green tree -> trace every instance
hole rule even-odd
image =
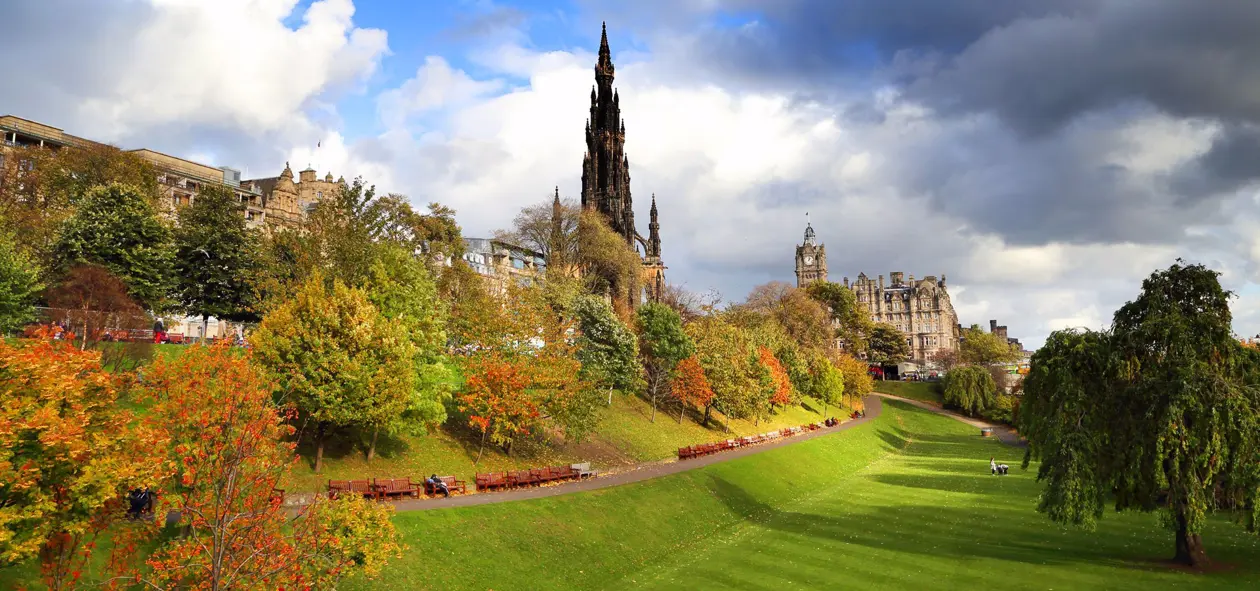
[[[452,378],[444,352],[446,341],[445,327],[447,312],[445,305],[438,297],[436,286],[424,262],[397,246],[390,245],[382,249],[371,269],[367,284],[369,298],[385,319],[399,325],[413,346],[414,388],[410,408],[383,426],[389,433],[412,426],[424,429],[435,427],[446,420],[445,404],[451,399]],[[368,451],[368,460],[373,458],[379,429],[374,429]]]
[[[753,371],[753,351],[746,334],[737,327],[715,315],[702,317],[686,325],[685,330],[695,343],[697,356],[714,395],[705,406],[703,424],[707,426],[711,418],[711,412],[715,409],[737,418],[752,416],[754,409],[755,384],[751,382],[749,377]]]
[[[74,214],[65,222],[55,248],[59,271],[64,272],[73,266],[84,263],[101,265],[124,282],[131,297],[147,309],[161,312],[169,304],[174,285],[172,233],[143,191],[127,185],[110,184],[94,188],[87,193]]]
[[[292,404],[315,426],[314,441],[316,447],[315,472],[321,472],[325,440],[335,427],[357,426],[371,430],[390,427],[402,414],[412,409],[416,389],[415,348],[401,324],[383,318],[363,291],[347,287],[338,280],[328,289],[321,274],[316,271],[291,300],[267,315],[252,336],[254,354],[277,388],[281,403]]]
[[[816,370],[818,387],[817,394],[818,399],[824,403],[820,415],[826,417],[828,405],[840,405],[845,393],[844,374],[823,357]]]
[[[978,416],[996,405],[997,387],[991,374],[987,369],[976,366],[960,366],[949,372],[944,379],[943,401],[946,406],[958,409],[971,416]]]
[[[94,187],[115,183],[137,188],[151,204],[159,208],[163,206],[157,181],[158,173],[150,163],[137,154],[109,146],[95,144],[83,147],[68,147],[52,150],[37,146],[11,148],[0,161],[0,231],[6,231],[23,239],[20,247],[38,263],[45,275],[43,281],[51,283],[59,271],[54,264],[54,247],[62,224],[75,212],[84,198]]]
[[[665,395],[674,376],[674,370],[680,361],[694,354],[695,348],[690,338],[684,331],[681,317],[678,313],[664,304],[649,303],[638,308],[636,312],[636,326],[638,330],[644,367],[647,379],[648,394],[652,402],[652,413],[650,422],[654,422],[659,397]]]
[[[590,295],[574,298],[573,311],[577,319],[580,335],[577,340],[577,358],[581,363],[581,372],[583,377],[609,390],[609,405],[613,389],[631,393],[642,384],[641,368],[638,362],[638,346],[634,333],[623,324],[604,299]]]
[[[1165,524],[1175,533],[1175,561],[1196,567],[1209,561],[1201,537],[1209,511],[1238,509],[1248,531],[1255,531],[1260,509],[1260,391],[1255,382],[1257,360],[1230,335],[1229,293],[1220,288],[1216,271],[1180,262],[1145,279],[1139,296],[1116,311],[1110,332],[1055,331],[1032,359],[1019,412],[1019,431],[1030,440],[1023,465],[1040,459],[1038,480],[1047,483],[1038,508],[1056,522],[1094,527],[1109,499],[1117,510],[1160,511]]]
[[[835,336],[840,340],[842,348],[850,354],[859,354],[866,351],[868,338],[874,328],[874,324],[866,308],[860,305],[853,290],[835,282],[813,281],[805,289],[810,296],[826,306],[835,324]]]
[[[974,325],[964,330],[959,348],[959,360],[963,363],[985,365],[1015,362],[1021,354],[1005,340],[997,335],[983,331],[979,326]]]
[[[911,353],[910,346],[904,333],[892,326],[884,323],[877,323],[869,334],[867,353],[868,359],[873,363],[881,365],[899,363],[908,359]]]
[[[0,337],[35,320],[35,300],[43,287],[39,280],[39,270],[30,258],[17,249],[12,237],[5,232],[0,231]]]
[[[176,293],[181,307],[187,314],[202,318],[204,328],[210,317],[240,322],[257,320],[254,281],[258,274],[257,256],[258,244],[256,233],[246,226],[244,208],[232,191],[220,186],[205,186],[190,205],[180,208],[178,212],[178,226],[174,232]]]

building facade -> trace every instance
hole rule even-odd
[[[296,182],[288,164],[278,177],[242,181],[239,170],[227,167],[215,167],[148,149],[126,150],[153,165],[158,175],[157,181],[162,192],[162,213],[173,216],[179,207],[191,204],[205,186],[222,186],[232,191],[243,205],[248,226],[261,228],[292,227],[299,225],[314,203],[345,186],[344,178],[334,181],[330,172],[321,181],[313,169],[303,170]],[[50,149],[108,147],[108,145],[68,134],[58,128],[10,115],[0,116],[0,157],[8,149],[20,147],[42,147]]]
[[[265,213],[264,219],[269,227],[298,228],[316,203],[334,195],[347,185],[344,177],[334,180],[331,172],[327,173],[323,179],[319,178],[317,172],[311,168],[301,171],[296,181],[288,162],[278,177],[255,179],[240,181],[241,186],[246,187],[262,196],[261,202]]]
[[[827,281],[827,270],[825,246],[817,243],[815,232],[811,225],[807,223],[802,244],[796,247],[795,265],[797,282],[797,287],[802,288],[814,281]]]
[[[906,279],[903,272],[890,272],[890,280],[886,285],[884,276],[880,275],[876,281],[861,273],[851,285],[846,276],[842,283],[853,290],[859,305],[865,307],[874,321],[889,324],[905,334],[911,351],[911,359],[919,363],[930,363],[938,351],[957,351],[959,341],[958,320],[947,291],[945,275],[939,278],[927,276],[917,282],[912,274]]]
[[[624,238],[629,247],[641,247],[643,271],[639,279],[643,289],[642,296],[638,285],[623,286],[633,307],[644,294],[651,301],[658,301],[664,291],[666,268],[662,261],[657,210],[653,194],[649,237],[645,238],[638,233],[635,226],[628,157],[624,149],[626,130],[620,112],[618,91],[613,88],[615,68],[612,62],[605,24],[602,30],[597,63],[594,70],[596,83],[590,94],[591,103],[585,131],[586,149],[583,160],[581,183],[581,206],[593,209],[604,215],[612,229]]]
[[[546,263],[541,253],[496,239],[464,238],[465,250],[463,259],[474,271],[487,280],[491,292],[501,296],[506,293],[509,285],[514,283],[521,286],[529,286],[546,271]]]

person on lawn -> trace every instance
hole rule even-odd
[[[991,471],[991,475],[996,475],[998,470],[997,465],[994,458],[992,456],[990,460]]]
[[[440,478],[434,474],[428,479],[435,493],[440,491],[447,499],[450,495],[448,487]]]

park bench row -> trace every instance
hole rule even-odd
[[[716,442],[678,448],[678,459],[683,460],[722,452],[746,446],[768,442],[784,437],[788,437],[811,431],[821,429],[822,425],[814,423],[795,427],[791,427],[769,432]]]
[[[426,480],[417,482],[413,481],[409,478],[395,478],[387,479],[375,478],[377,479],[345,480],[330,480],[328,484],[328,497],[335,498],[342,494],[358,494],[370,499],[381,500],[403,497],[418,498],[422,495],[431,496],[439,493],[434,485]],[[454,493],[458,492],[463,493],[467,492],[466,483],[451,476],[444,476],[439,479],[446,485],[449,492]]]
[[[538,485],[569,480],[575,480],[594,476],[595,471],[591,470],[589,462],[565,466],[556,466],[504,472],[486,473],[478,473],[475,477],[475,484],[478,491],[500,490]]]

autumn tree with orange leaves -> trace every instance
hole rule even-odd
[[[671,384],[671,394],[679,403],[680,409],[678,421],[681,425],[684,412],[687,408],[706,409],[711,405],[715,395],[704,373],[703,369],[697,356],[693,355],[682,360],[677,364]]]
[[[74,589],[88,565],[98,536],[122,517],[122,495],[128,486],[155,478],[155,465],[142,459],[146,449],[159,444],[161,434],[142,429],[120,403],[120,382],[100,366],[100,352],[77,350],[66,342],[42,339],[14,347],[0,340],[0,462],[0,565],[14,564],[39,556],[43,581],[51,589]]]
[[[509,454],[515,438],[529,432],[531,423],[542,414],[527,390],[529,383],[527,372],[518,359],[507,358],[497,353],[474,357],[465,366],[466,384],[456,398],[459,410],[467,416],[468,425],[481,433],[482,450],[478,450],[478,462],[486,441],[503,448]]]
[[[277,486],[295,463],[293,429],[286,421],[294,412],[273,405],[269,384],[246,358],[225,345],[192,348],[174,361],[159,360],[146,374],[144,391],[152,400],[152,419],[165,428],[169,436],[168,454],[160,460],[169,466],[171,476],[158,491],[165,507],[177,511],[183,534],[159,547],[140,568],[117,580],[132,580],[153,588],[238,589],[325,588],[358,568],[373,576],[389,556],[400,553],[388,506],[363,502],[361,498],[321,499],[291,516],[282,503]]]
[[[764,346],[758,348],[758,354],[759,362],[769,371],[774,387],[773,393],[770,397],[770,404],[784,406],[791,403],[794,396],[794,391],[789,377],[783,366],[770,349]]]

